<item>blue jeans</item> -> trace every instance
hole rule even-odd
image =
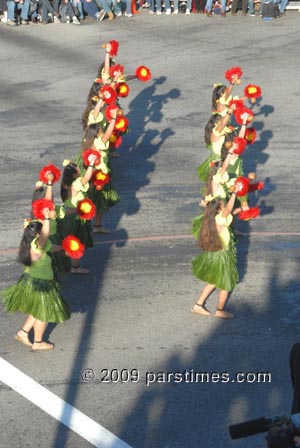
[[[29,0],[24,0],[24,3],[21,4],[14,1],[8,0],[7,3],[7,14],[8,20],[14,21],[15,19],[15,7],[17,10],[21,10],[21,12],[20,17],[25,20],[28,20],[29,6],[30,8]]]
[[[254,1],[252,0],[248,0],[248,4],[249,12],[248,10],[249,14],[253,14],[255,13],[254,8]]]
[[[192,0],[187,0],[187,3],[186,8],[190,10],[192,9]],[[179,0],[174,0],[174,10],[178,10],[178,8]]]
[[[97,16],[96,15],[99,11],[98,7],[97,7],[95,2],[94,1],[88,2],[85,0],[80,0],[82,1],[82,5],[85,12],[94,19],[97,20]]]
[[[205,8],[207,12],[211,12],[212,8],[213,0],[207,0]],[[226,0],[221,0],[221,10],[222,12],[226,12]]]
[[[288,0],[281,0],[280,5],[280,13],[284,13],[285,10],[288,3]]]
[[[82,4],[80,0],[71,0],[72,5],[75,10],[75,8],[77,9],[79,13],[79,17],[80,19],[84,19],[84,16]]]
[[[111,12],[112,12],[110,5],[110,4],[111,3],[106,0],[95,0],[96,4],[99,8],[104,10],[106,13]]]
[[[131,14],[131,0],[125,0],[118,2],[116,1],[118,0],[113,0],[112,2],[115,13],[118,13],[122,11],[122,4],[125,3],[126,7],[126,12],[127,14]]]
[[[157,0],[153,1],[151,6],[150,7],[151,10],[154,11],[154,4],[156,1],[156,11],[160,11],[161,13],[161,0]],[[171,8],[170,4],[170,0],[165,0],[165,10]]]

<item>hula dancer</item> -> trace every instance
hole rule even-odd
[[[199,244],[203,252],[192,260],[192,272],[195,277],[207,283],[200,294],[197,302],[194,306],[191,311],[204,316],[208,316],[212,313],[206,309],[205,304],[207,299],[216,288],[220,289],[217,309],[214,316],[220,318],[232,318],[234,315],[224,310],[228,297],[229,291],[234,289],[238,280],[238,274],[236,266],[236,253],[233,239],[230,228],[232,220],[232,212],[236,198],[236,191],[234,191],[226,205],[222,199],[215,198],[211,195],[205,198],[206,204],[203,220],[200,232]]]
[[[70,310],[69,306],[60,295],[58,283],[54,280],[51,259],[47,252],[52,248],[49,239],[50,224],[49,209],[43,209],[44,219],[42,223],[38,221],[30,221],[24,232],[20,245],[18,259],[25,267],[24,272],[16,284],[3,291],[3,300],[5,309],[9,312],[14,312],[18,311],[28,315],[22,327],[15,336],[15,339],[26,346],[31,347],[33,351],[44,350],[50,350],[54,348],[54,344],[42,340],[48,322],[58,323],[63,322],[70,318]],[[28,335],[32,328],[35,336],[32,344],[30,341]]]
[[[83,201],[89,188],[89,181],[92,176],[94,168],[94,163],[96,159],[96,155],[91,155],[88,166],[83,176],[81,178],[79,167],[74,163],[70,161],[66,161],[67,164],[64,170],[61,183],[61,197],[65,206],[65,217],[58,221],[58,231],[62,239],[69,235],[74,235],[83,243],[85,247],[93,247],[93,242],[91,232],[91,226],[90,221],[93,215],[87,216],[82,219],[79,214],[77,209],[81,201]],[[76,274],[86,274],[90,272],[88,270],[80,267],[78,259],[73,259],[72,257],[71,262],[72,262],[71,273]],[[88,208],[92,207],[94,204],[87,204]]]

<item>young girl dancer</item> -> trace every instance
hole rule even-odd
[[[234,289],[238,280],[238,274],[236,266],[236,256],[233,238],[231,234],[230,225],[232,221],[232,212],[236,198],[236,190],[231,195],[226,205],[222,199],[216,198],[211,195],[205,199],[207,203],[205,208],[203,221],[200,232],[199,244],[203,252],[192,260],[192,272],[195,277],[207,283],[200,294],[197,302],[194,306],[191,311],[208,317],[211,313],[206,309],[205,305],[206,301],[210,295],[216,288],[220,289],[217,309],[214,316],[220,318],[232,318],[234,315],[224,310],[228,297],[229,291]]]
[[[64,170],[61,183],[61,197],[64,203],[66,216],[62,220],[58,220],[58,231],[62,238],[62,239],[68,235],[74,235],[87,247],[93,247],[93,242],[91,232],[91,228],[90,221],[80,219],[77,213],[77,206],[79,202],[85,198],[85,194],[89,188],[89,181],[93,173],[94,163],[97,157],[92,155],[90,158],[90,163],[83,176],[81,178],[79,167],[73,162],[69,161]],[[78,259],[72,259],[71,260],[72,264],[71,273],[76,274],[86,274],[90,272],[88,270],[80,267]]]
[[[42,340],[48,322],[58,323],[67,320],[70,316],[70,309],[68,304],[64,300],[59,293],[58,284],[54,279],[52,267],[51,258],[47,253],[51,248],[51,244],[48,239],[49,235],[50,227],[49,209],[43,209],[44,222],[30,221],[24,232],[20,245],[18,259],[25,267],[24,272],[16,284],[6,289],[3,293],[5,309],[9,312],[14,312],[19,311],[28,315],[22,327],[15,336],[16,340],[29,347],[34,351],[41,350],[50,350],[54,348],[54,344]],[[28,335],[31,329],[33,329],[34,335],[34,343],[30,342]]]

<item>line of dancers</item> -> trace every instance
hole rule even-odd
[[[260,87],[254,84],[250,84],[245,87],[243,97],[233,96],[233,90],[235,86],[240,84],[243,73],[241,67],[233,67],[226,71],[224,76],[228,83],[218,83],[214,85],[212,96],[212,110],[211,115],[205,127],[204,138],[206,146],[209,151],[209,157],[197,168],[199,179],[204,185],[203,196],[199,205],[205,210],[193,219],[192,229],[194,237],[199,243],[201,250],[200,254],[192,259],[192,272],[195,277],[205,283],[197,301],[191,309],[192,313],[207,317],[212,315],[211,311],[206,306],[207,301],[215,289],[219,289],[217,307],[213,316],[217,318],[229,319],[235,316],[225,309],[228,301],[229,293],[235,288],[238,281],[238,275],[236,255],[236,237],[239,233],[234,230],[234,219],[248,220],[256,218],[260,213],[259,207],[250,207],[248,193],[264,189],[264,182],[255,182],[255,173],[249,173],[245,178],[243,167],[243,154],[247,146],[253,144],[256,139],[256,131],[253,126],[249,126],[253,120],[254,114],[252,108],[245,107],[245,101],[249,101],[253,106],[262,93]]]
[[[104,61],[99,67],[97,76],[91,87],[82,116],[82,122],[84,133],[81,149],[73,160],[63,160],[63,172],[52,163],[41,168],[34,192],[31,207],[31,217],[25,220],[23,233],[18,252],[18,261],[23,264],[24,270],[17,283],[2,291],[4,307],[9,312],[21,312],[27,315],[22,327],[14,336],[17,341],[34,351],[54,349],[54,344],[44,339],[44,334],[48,323],[60,323],[70,318],[71,308],[60,293],[61,280],[66,273],[77,275],[86,275],[90,272],[80,265],[79,261],[86,249],[93,246],[93,233],[109,234],[111,232],[102,225],[103,215],[121,199],[112,184],[111,158],[120,156],[115,151],[122,143],[122,137],[128,130],[128,121],[119,102],[120,98],[127,97],[130,91],[127,81],[135,79],[145,82],[151,79],[151,72],[147,66],[138,66],[133,75],[125,75],[123,66],[114,61],[119,49],[119,42],[112,40],[102,46],[105,51]],[[60,194],[63,205],[54,205],[53,184],[60,182]]]

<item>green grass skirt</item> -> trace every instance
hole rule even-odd
[[[88,192],[88,197],[92,200],[96,207],[98,212],[102,213],[106,213],[109,209],[111,207],[115,205],[119,202],[120,198],[117,192],[112,188],[111,183],[109,183],[101,190],[97,190],[94,186],[89,189]]]
[[[66,302],[60,294],[58,283],[54,280],[51,281],[34,278],[24,272],[17,283],[4,290],[2,293],[5,310],[11,313],[18,311],[33,316],[37,319],[43,322],[48,322],[59,323],[69,319],[71,313],[69,304]]]
[[[236,265],[236,250],[233,242],[227,249],[216,251],[211,251],[203,252],[192,259],[192,274],[198,279],[210,284],[214,285],[218,288],[223,290],[230,291],[234,289],[238,281],[238,273]]]
[[[52,265],[54,273],[55,278],[58,278],[59,275],[63,275],[71,271],[71,260],[66,254],[64,251],[52,251],[50,255],[52,260]],[[52,244],[57,245],[61,245],[61,238],[59,238],[57,234],[53,235],[48,238],[50,239]]]
[[[198,176],[200,181],[205,182],[207,181],[210,171],[210,162],[214,160],[217,160],[218,158],[217,154],[216,154],[212,152],[210,155],[197,169]]]
[[[86,248],[93,247],[92,228],[90,221],[83,220],[79,218],[77,214],[70,214],[61,219],[57,219],[57,230],[60,238],[63,239],[67,236],[70,235],[76,236],[85,246]]]

